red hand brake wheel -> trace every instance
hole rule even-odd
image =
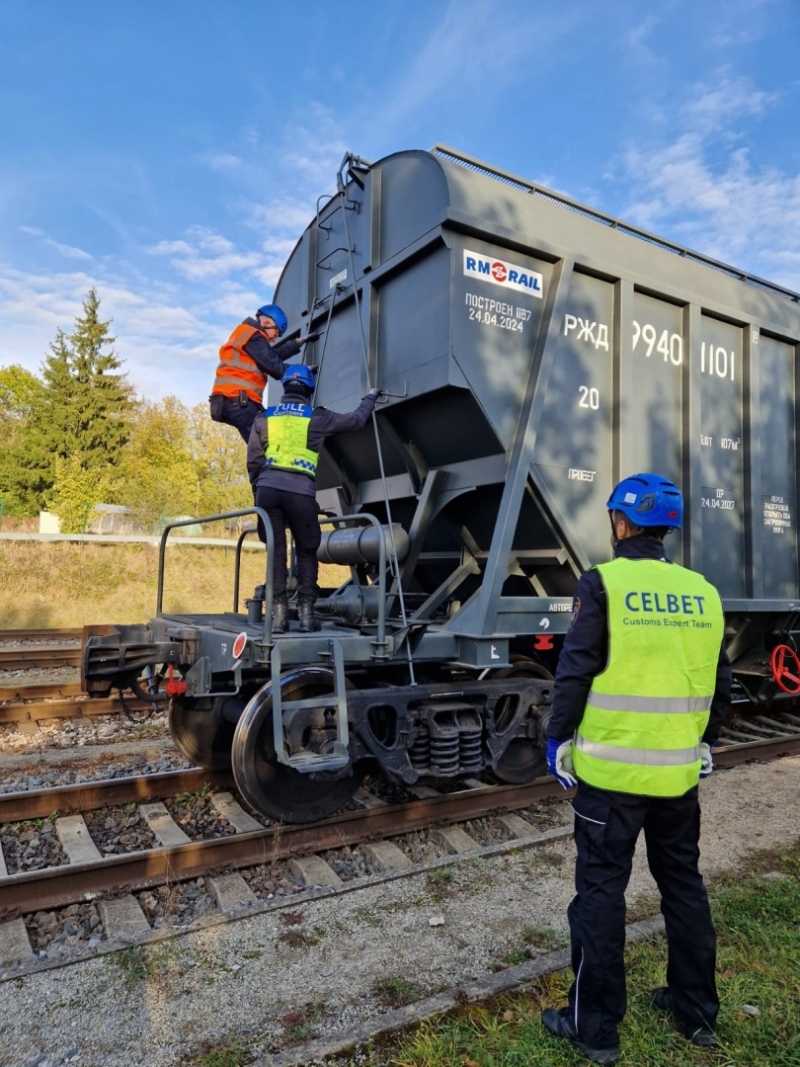
[[[771,655],[771,666],[774,680],[781,690],[792,695],[800,694],[800,659],[795,651],[789,645],[781,644],[774,648]]]

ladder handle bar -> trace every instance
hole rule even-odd
[[[233,610],[233,614],[238,614],[240,583],[241,549],[244,541],[247,536],[252,533],[257,533],[257,527],[245,527],[241,532],[237,541],[236,548],[235,568],[234,575]]]
[[[231,512],[174,521],[167,524],[163,530],[159,547],[157,605],[156,613],[159,617],[162,613],[165,552],[169,532],[174,529],[191,525],[221,521],[250,515],[254,515],[261,519],[265,531],[267,552],[265,582],[265,610],[263,634],[263,644],[271,644],[272,626],[274,535],[270,521],[265,511],[257,506]],[[245,530],[237,543],[237,560],[244,534],[251,531]]]

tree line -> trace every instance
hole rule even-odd
[[[166,516],[209,514],[249,506],[253,500],[246,474],[244,450],[238,433],[210,420],[205,402],[190,408],[174,395],[153,403],[138,396],[124,373],[123,361],[113,348],[116,338],[110,335],[110,321],[101,321],[97,292],[91,288],[70,334],[59,330],[37,376],[16,364],[0,367],[0,515],[31,516],[46,508],[59,516],[62,532],[83,532],[95,504],[125,505],[143,529],[156,529]]]

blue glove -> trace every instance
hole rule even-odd
[[[564,789],[568,789],[577,785],[577,780],[574,775],[572,756],[572,737],[562,740],[549,738],[547,748],[547,764],[549,772],[557,779]]]
[[[701,779],[707,778],[713,771],[714,767],[713,763],[712,750],[718,743],[717,741],[707,743],[701,741],[699,746],[700,752],[701,765],[699,775]]]

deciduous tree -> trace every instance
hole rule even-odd
[[[19,468],[19,454],[24,454],[25,441],[33,409],[40,402],[44,389],[44,384],[39,378],[19,365],[14,364],[0,369],[0,496],[5,514],[22,515],[31,513],[37,509],[38,503],[35,493],[31,493],[28,485]]]

